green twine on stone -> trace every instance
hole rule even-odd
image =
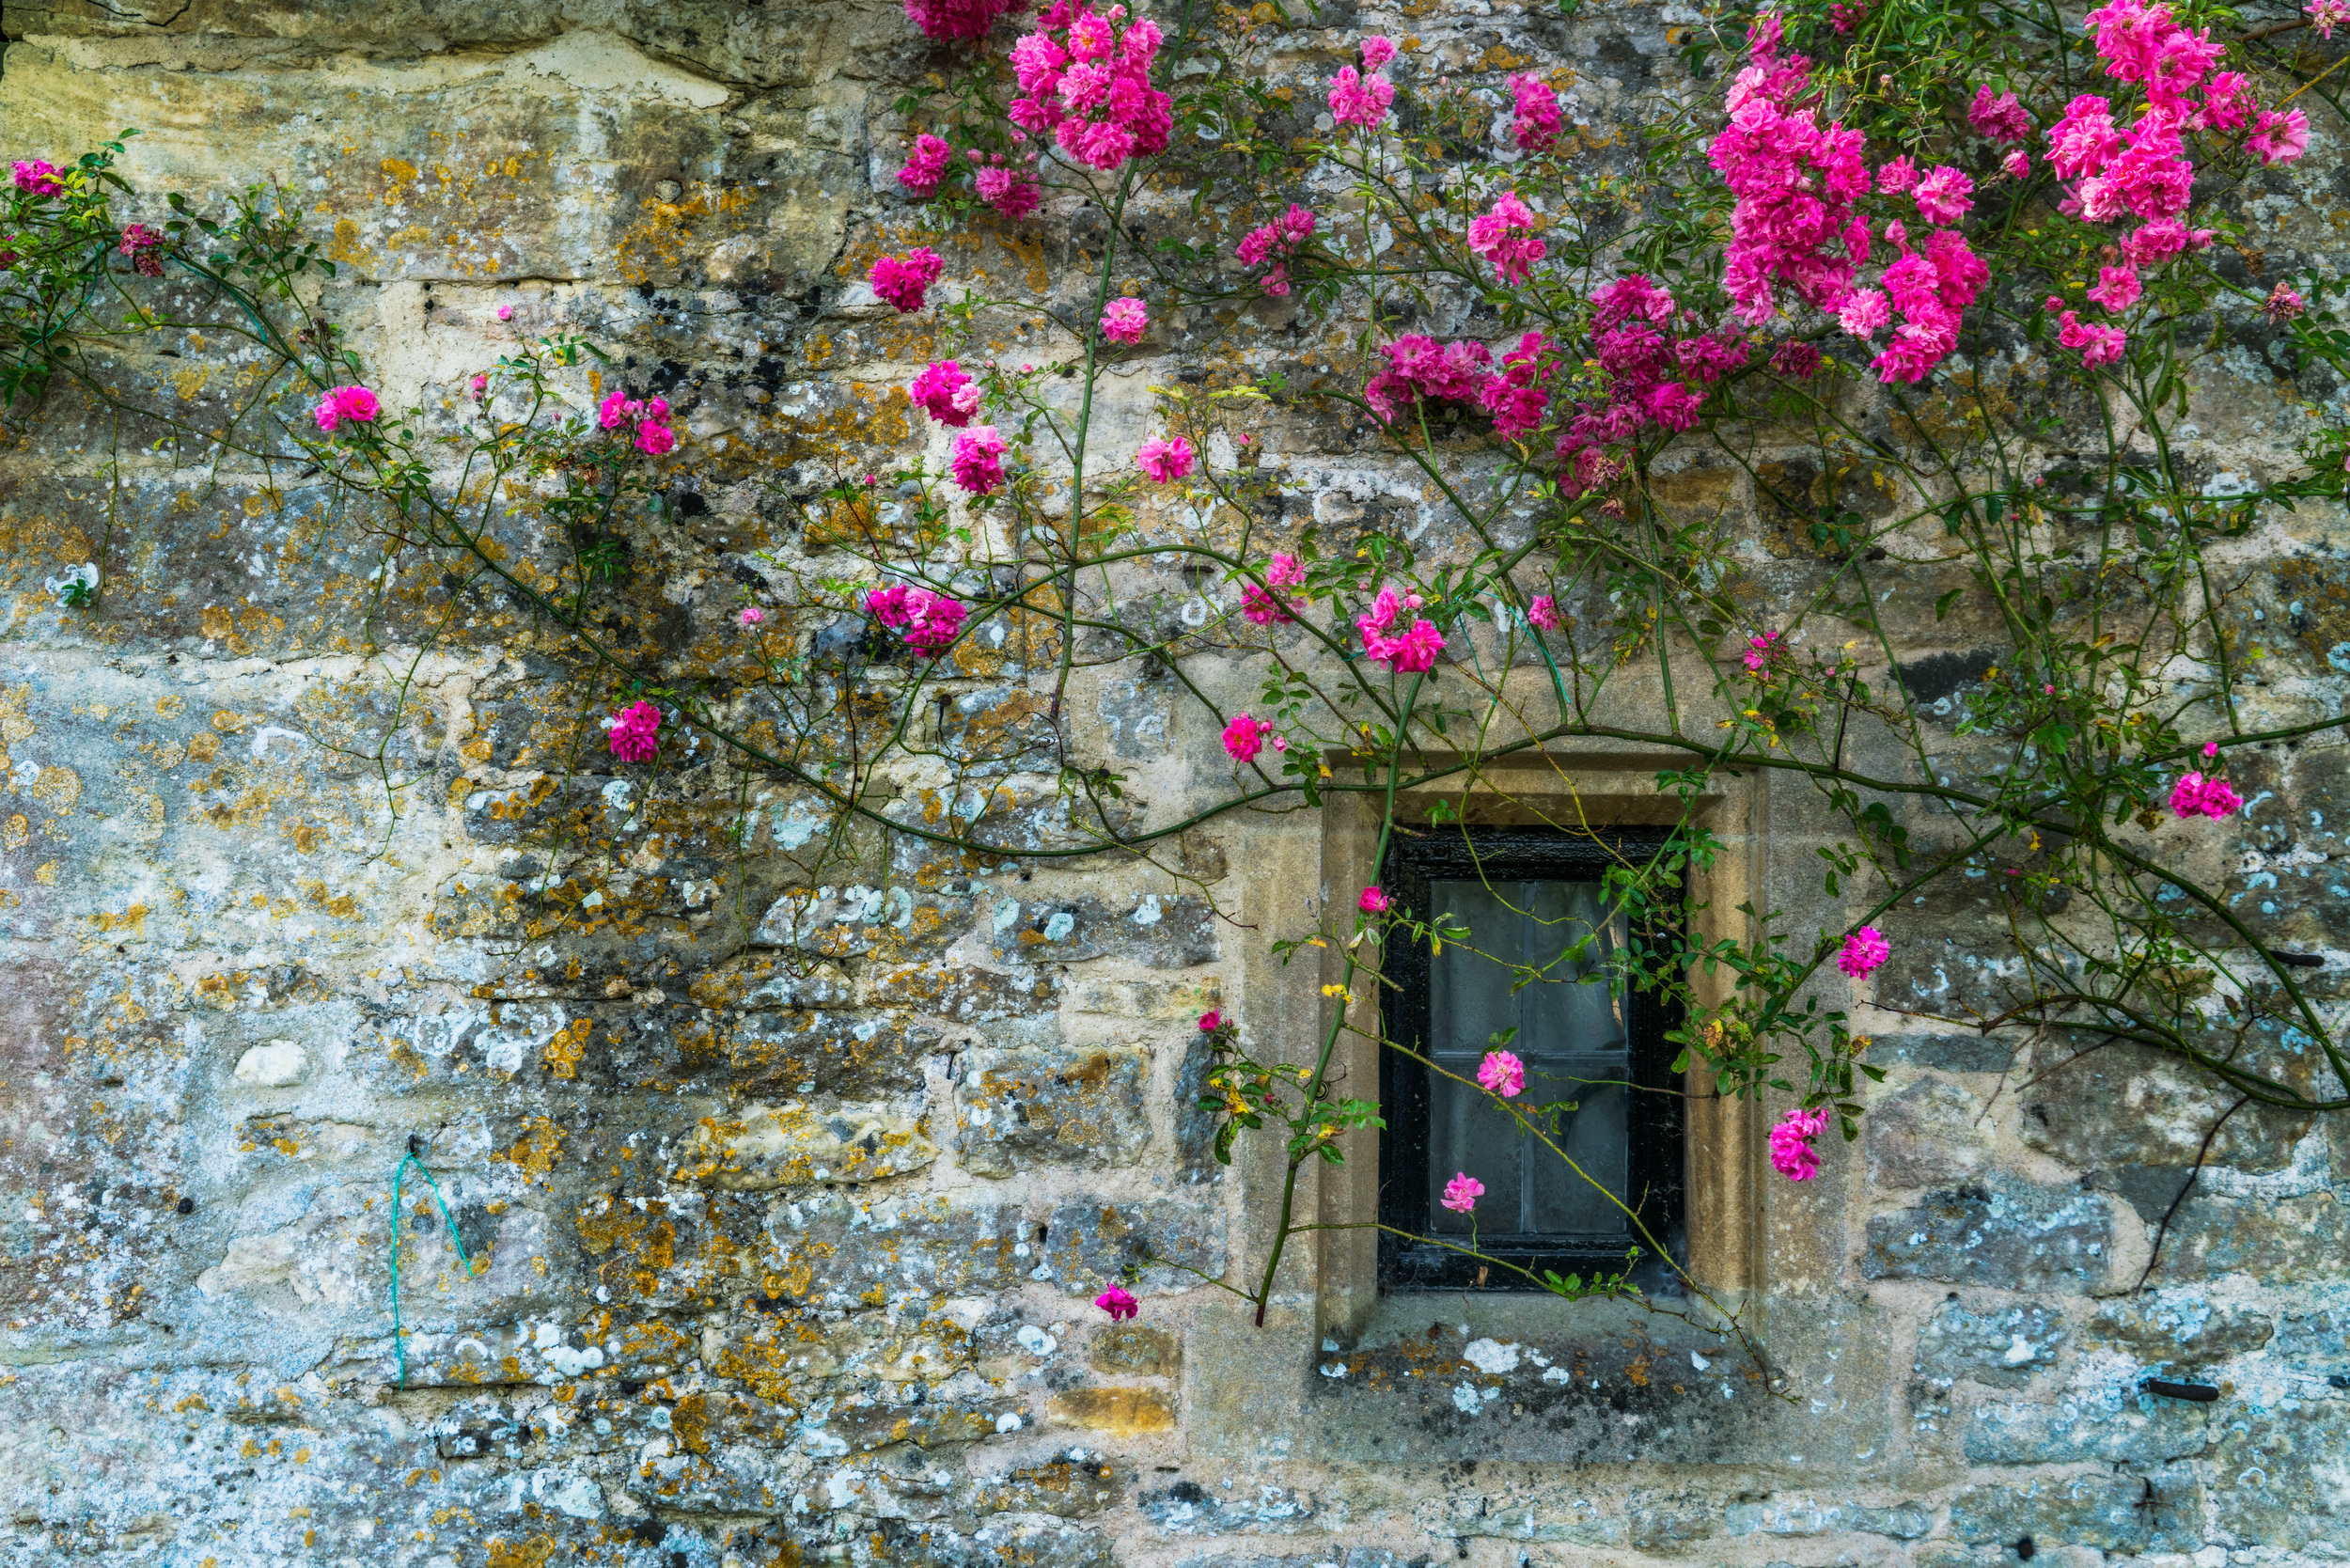
[[[399,1371],[399,1388],[406,1388],[406,1372],[399,1297],[400,1263],[400,1230],[402,1184],[406,1167],[414,1163],[428,1183],[457,1252],[469,1278],[475,1271],[434,1177],[415,1151],[413,1138],[410,1148],[395,1169],[391,1222],[390,1302],[396,1359]]]

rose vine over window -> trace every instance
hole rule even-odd
[[[747,855],[764,796],[788,790],[810,856],[916,841],[979,865],[1135,855],[1185,885],[1180,836],[1206,822],[1370,800],[1380,853],[1466,826],[1397,803],[1414,789],[1510,791],[1500,764],[1587,740],[1673,757],[1654,785],[1683,821],[1646,847],[1615,848],[1595,885],[1607,921],[1661,934],[1607,946],[1593,982],[1670,1002],[1676,1078],[1691,1095],[1788,1096],[1769,1158],[1788,1180],[1811,1180],[1855,1133],[1868,1056],[1850,999],[1947,1027],[2047,1031],[2088,1051],[2121,1043],[2178,1058],[2244,1102],[2317,1111],[2350,1105],[2339,1026],[2260,917],[2221,896],[2241,758],[2350,725],[2244,684],[2264,650],[2236,609],[2248,541],[2279,507],[2342,496],[2350,433],[2311,410],[2298,469],[2226,494],[2190,476],[2181,440],[2211,362],[2248,325],[2283,333],[2312,377],[2342,372],[2350,345],[2325,278],[2238,282],[2214,259],[2261,238],[2243,181],[2301,154],[2331,81],[2192,10],[2115,0],[2077,25],[1960,0],[1850,0],[1727,17],[1687,30],[1684,86],[1642,106],[1629,149],[1587,140],[1549,60],[1504,77],[1452,76],[1386,37],[1357,37],[1299,75],[1306,44],[1204,6],[906,0],[946,86],[902,100],[903,158],[845,305],[922,329],[901,404],[946,459],[909,462],[876,425],[759,461],[697,451],[695,402],[676,385],[609,386],[595,345],[508,320],[508,352],[448,386],[389,397],[321,306],[333,265],[277,193],[255,188],[217,214],[136,197],[115,171],[120,142],[58,167],[26,151],[0,222],[0,394],[15,406],[67,383],[192,460],[319,477],[381,557],[369,636],[428,645],[486,592],[531,617],[578,712],[571,767],[641,775],[626,811],[693,817],[672,769],[713,757],[736,850]],[[1258,1136],[1281,1145],[1278,1215],[1236,1290],[1261,1317],[1298,1233],[1297,1178],[1383,1113],[1331,1070],[1348,1031],[1378,1031],[1402,968],[1481,934],[1436,894],[1341,888],[1309,929],[1226,933],[1336,974],[1316,1038],[1274,1038],[1246,1017],[1203,1017],[1219,1152]],[[679,647],[634,652],[610,634],[669,541],[682,463],[797,530]],[[1721,852],[1694,806],[1721,778],[1769,774],[1828,815],[1815,910],[1677,911]],[[543,854],[498,915],[517,951],[593,934],[657,896],[567,775],[530,830]],[[1179,810],[1152,803],[1072,720],[1072,693],[1122,666],[1166,684],[1197,786]],[[259,356],[234,408],[199,427],[113,374],[110,353],[197,326]],[[1996,977],[1962,996],[1915,982],[1913,914],[1950,886],[1990,889]],[[1397,479],[1412,525],[1306,522],[1337,443]],[[1526,1061],[1507,1049],[1424,1072],[1534,1135]],[[1924,701],[1896,673],[1907,648],[1961,635],[1996,657],[1959,695]],[[949,260],[1040,240],[1078,271],[1020,292]],[[1449,1220],[1441,1242],[1560,1294],[1644,1294],[1622,1272],[1565,1275],[1486,1254]],[[1027,681],[1034,711],[991,729],[956,716],[979,667]],[[1675,477],[1708,472],[1750,483],[1761,516],[1678,503]],[[109,614],[103,550],[54,581],[63,615]],[[1453,1215],[1494,1201],[1495,1173],[1461,1168],[1434,1198]],[[1625,1247],[1671,1257],[1634,1217]],[[927,810],[875,786],[917,778]]]

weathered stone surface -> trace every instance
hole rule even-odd
[[[1155,1200],[1122,1204],[1073,1203],[1056,1207],[1049,1225],[1049,1245],[1042,1266],[1061,1288],[1073,1294],[1093,1294],[1106,1283],[1123,1279],[1129,1268],[1139,1269],[1136,1289],[1162,1293],[1186,1289],[1202,1275],[1219,1276],[1225,1263],[1225,1224],[1221,1209],[1196,1202]]]
[[[1151,1136],[1143,1101],[1149,1084],[1150,1054],[1131,1047],[1048,1051],[975,1050],[964,1058],[964,1082],[958,1099],[961,1163],[978,1174],[1001,1177],[1027,1166],[1071,1164],[1104,1167],[1131,1164],[1139,1157]]]
[[[1933,1511],[1911,1503],[1886,1508],[1798,1496],[1772,1497],[1760,1503],[1735,1503],[1724,1512],[1725,1532],[1731,1535],[1761,1535],[1793,1537],[1853,1534],[1873,1535],[1906,1541],[1921,1539],[1933,1529]]]
[[[2276,1325],[2266,1313],[2239,1305],[2213,1301],[2200,1293],[2174,1293],[2154,1299],[2130,1299],[2106,1304],[2082,1323],[2080,1338],[2084,1346],[2120,1348],[2153,1369],[2203,1367],[2258,1351],[2277,1335]]]
[[[1159,1376],[1174,1374],[1181,1363],[1181,1345],[1172,1334],[1129,1322],[1096,1330],[1089,1346],[1089,1360],[1097,1370],[1116,1373]]]
[[[1970,1091],[1944,1078],[1928,1078],[1906,1087],[1872,1106],[1862,1127],[1870,1173],[1876,1184],[1889,1188],[1912,1188],[1969,1180],[1983,1171],[1991,1161],[1990,1140],[1983,1125],[1983,1105]]]
[[[2202,1405],[2140,1395],[2133,1385],[2103,1388],[2085,1394],[2068,1392],[2053,1404],[1987,1402],[1978,1405],[1963,1447],[1966,1459],[1982,1464],[2036,1464],[2094,1461],[2148,1465],[2201,1453],[2210,1444],[2209,1422]]]
[[[1039,1466],[1024,1466],[972,1481],[963,1505],[974,1513],[1047,1513],[1068,1518],[1088,1516],[1120,1503],[1126,1495],[1131,1478],[1113,1465],[1074,1453]]]
[[[2067,1479],[2039,1478],[1963,1489],[1950,1503],[1950,1529],[1960,1543],[2011,1545],[2029,1536],[2040,1551],[2064,1546],[2089,1546],[2110,1552],[2135,1552],[2152,1544],[2155,1524],[2147,1504],[2150,1483],[2138,1477],[2091,1475]]]
[[[836,1183],[862,1183],[903,1175],[927,1166],[938,1153],[918,1121],[881,1107],[843,1106],[828,1109],[791,1102],[781,1105],[749,1107],[733,1116],[704,1118],[696,1138],[682,1152],[679,1177],[732,1191],[760,1191]]]
[[[1242,1490],[1219,1487],[1214,1490],[1190,1480],[1179,1480],[1165,1488],[1142,1491],[1136,1498],[1141,1513],[1154,1529],[1166,1535],[1187,1536],[1236,1533],[1293,1534],[1310,1528],[1316,1513],[1315,1499],[1271,1484]]]
[[[1919,1332],[1917,1369],[1924,1376],[1947,1381],[1962,1377],[1991,1387],[2018,1389],[2055,1362],[2057,1347],[2066,1339],[2058,1312],[2039,1305],[1973,1307],[1954,1300],[1940,1307]]]
[[[2092,1196],[2004,1183],[1935,1190],[1915,1207],[1869,1220],[1862,1270],[1871,1278],[1915,1278],[2032,1290],[2063,1285],[2079,1291],[2100,1283],[2107,1274],[2111,1246],[2110,1213],[2105,1200]]]

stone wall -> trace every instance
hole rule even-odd
[[[1109,1323],[1088,1298],[1139,1253],[1237,1281],[1261,1250],[1261,1170],[1222,1171],[1200,1148],[1191,1018],[1219,1002],[1265,1028],[1284,1004],[1261,943],[1313,905],[1324,846],[1310,821],[1225,819],[1182,839],[1179,879],[1134,863],[978,862],[905,839],[852,843],[811,894],[807,800],[760,782],[737,853],[727,779],[686,763],[650,800],[566,762],[583,697],[544,631],[495,596],[426,575],[384,593],[368,531],[293,475],[187,463],[68,389],[0,418],[0,1038],[4,1540],[12,1563],[704,1568],[776,1563],[1401,1568],[1404,1563],[2331,1561],[2350,1551],[2349,1127],[2244,1113],[2172,1211],[2222,1098],[2163,1067],[2053,1040],[1930,1033],[1881,1013],[1868,1134],[1810,1186],[1762,1185],[1752,1309],[1787,1403],[1714,1337],[1595,1309],[1433,1300],[1408,1333],[1322,1341],[1305,1262],[1267,1329],[1172,1265],[1146,1272],[1138,1321]],[[431,400],[520,330],[581,332],[676,403],[688,441],[664,524],[634,541],[639,594],[609,628],[628,648],[698,658],[766,552],[815,549],[758,481],[852,472],[923,438],[896,391],[925,346],[861,285],[864,262],[916,222],[888,181],[902,142],[891,102],[941,64],[889,3],[11,0],[0,147],[60,158],[133,125],[133,183],[207,198],[274,178],[343,268],[328,297],[394,405]],[[1638,93],[1677,84],[1674,7],[1597,6],[1578,16],[1483,2],[1360,8],[1274,40],[1286,70],[1322,71],[1357,26],[1412,35],[1422,71],[1566,65],[1595,145]],[[2267,753],[2231,893],[2288,902],[2322,996],[2349,959],[2334,874],[2343,752]],[[2338,517],[2312,508],[2247,593],[2290,629],[2260,701],[2340,703]],[[1214,741],[1146,678],[1081,680],[1069,723],[1157,811],[1209,797],[1190,761]],[[544,870],[533,839],[564,812],[618,841],[610,914],[543,948],[513,939],[498,901]],[[1041,726],[1052,680],[1017,646],[982,651],[951,684],[939,739],[996,749]],[[1351,443],[1277,422],[1266,443],[1312,479],[1316,518],[1414,525],[1416,492]],[[2211,469],[2289,462],[2294,393],[2254,342],[2232,352],[2205,438]],[[194,421],[225,417],[250,361],[196,335],[108,367]],[[1979,983],[1982,909],[1938,903],[1877,995]],[[1786,798],[1771,819],[1771,896],[1818,902],[1809,807]],[[1060,255],[1042,227],[957,251],[957,265],[1044,291]],[[466,1271],[415,1166],[400,1201],[404,1388],[386,1313],[394,1168],[415,1149],[447,1199]],[[2336,242],[2328,175],[2304,171],[2269,199],[2311,260]],[[1808,568],[1756,508],[1757,581],[1793,595]],[[103,554],[103,608],[61,613],[43,579]],[[1116,390],[1107,417],[1143,428],[1148,374]],[[1008,770],[1003,787],[1042,811],[1052,777]],[[1753,506],[1723,475],[1693,470],[1690,492]],[[936,813],[936,780],[908,775],[895,801]],[[2217,1391],[2209,1403],[2145,1392],[2149,1377]],[[1919,626],[1919,681],[1949,634]]]

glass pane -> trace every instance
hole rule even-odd
[[[1470,1082],[1431,1077],[1429,1198],[1432,1233],[1465,1236],[1473,1219],[1440,1207],[1444,1184],[1464,1170],[1486,1185],[1473,1218],[1481,1237],[1528,1232],[1622,1234],[1626,1228],[1622,1214],[1474,1086],[1475,1074],[1492,1036],[1513,1026],[1519,1030],[1511,1046],[1527,1062],[1528,1085],[1518,1103],[1528,1108],[1574,1102],[1577,1109],[1558,1111],[1549,1137],[1590,1178],[1623,1198],[1628,1173],[1626,1090],[1592,1082],[1623,1079],[1629,1073],[1628,1033],[1622,1000],[1606,983],[1578,983],[1601,969],[1622,938],[1622,921],[1607,917],[1597,883],[1553,880],[1434,880],[1430,891],[1434,911],[1450,913],[1473,933],[1468,943],[1448,943],[1430,964],[1430,1050],[1438,1066]],[[1513,964],[1538,967],[1543,974],[1512,994]]]

